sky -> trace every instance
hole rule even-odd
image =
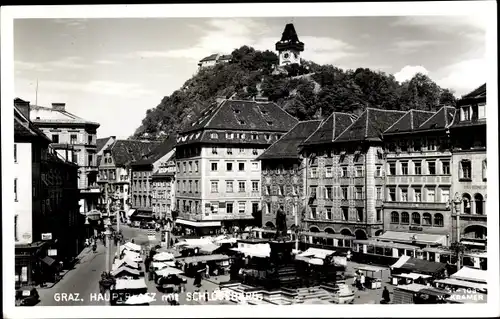
[[[65,102],[67,110],[81,117],[101,124],[97,134],[99,138],[114,135],[120,138],[128,138],[141,123],[148,109],[156,107],[163,98],[182,86],[198,70],[197,61],[213,53],[229,53],[245,44],[261,50],[274,50],[274,43],[280,39],[285,24],[292,22],[305,48],[302,58],[321,64],[331,64],[343,68],[367,67],[393,74],[399,82],[409,79],[418,71],[426,74],[442,87],[452,89],[457,97],[469,92],[486,82],[486,61],[485,56],[486,24],[480,16],[377,16],[369,17],[189,18],[99,18],[77,19],[14,19],[14,86],[15,96],[43,106],[50,106],[52,102]],[[38,79],[38,98],[35,93]]]

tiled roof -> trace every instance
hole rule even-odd
[[[100,138],[96,140],[97,150],[97,152],[101,151],[101,150],[112,137],[108,137],[104,138]]]
[[[288,41],[295,42],[300,42],[298,38],[298,36],[293,24],[291,23],[287,24],[286,24],[285,28],[282,34],[281,40],[280,41],[284,42]]]
[[[85,124],[94,125],[98,127],[101,125],[96,122],[89,121],[79,117],[69,112],[41,106],[31,105],[30,108],[30,118],[32,122],[37,123],[56,123],[79,124]]]
[[[219,58],[219,60],[228,60],[232,59],[232,55],[221,55]]]
[[[321,120],[313,120],[309,121],[305,121],[297,123],[293,128],[280,139],[270,146],[262,155],[258,157],[258,160],[271,159],[298,158],[299,152],[299,148],[300,144],[312,134],[318,127],[321,123]]]
[[[486,83],[484,83],[484,84],[477,88],[471,92],[467,94],[462,96],[462,99],[467,99],[474,98],[485,97],[486,95]]]
[[[14,108],[14,138],[42,138],[45,142],[50,143],[51,141],[42,131],[33,125],[30,121],[25,118],[17,108]]]
[[[243,100],[225,100],[218,104],[216,103],[207,108],[197,120],[192,122],[190,126],[181,133],[193,132],[202,129],[223,129],[221,130],[255,131],[287,132],[299,121],[289,114],[273,102],[241,101]]]
[[[446,128],[450,126],[453,122],[455,114],[456,108],[449,106],[443,106],[432,116],[427,120],[420,125],[415,131],[441,130]]]
[[[398,120],[385,131],[384,134],[396,134],[406,132],[412,132],[425,122],[432,116],[436,113],[435,112],[418,110],[412,110],[414,109],[408,111],[405,115]]]
[[[111,144],[108,148],[112,155],[115,165],[120,166],[127,166],[133,162],[138,161],[148,154],[160,144],[157,142],[144,141],[132,140],[118,140]]]
[[[339,135],[335,142],[343,142],[367,140],[381,141],[381,136],[383,132],[401,118],[406,112],[402,111],[386,110],[370,108],[367,108],[353,124],[349,126],[346,130]]]
[[[346,128],[354,122],[358,118],[353,114],[344,113],[338,112],[334,112],[325,120],[321,124],[316,131],[311,134],[303,143],[303,145],[313,145],[325,143],[330,143],[334,141]]]
[[[202,62],[211,61],[215,61],[217,59],[218,55],[216,52],[215,54],[213,54],[204,58],[201,60],[199,61]]]
[[[153,149],[152,149],[150,153],[146,155],[146,158],[137,161],[131,164],[133,166],[148,165],[153,163],[174,149],[176,145],[176,139],[175,135],[170,135],[163,141]]]

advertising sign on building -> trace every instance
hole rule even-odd
[[[52,233],[42,233],[41,235],[41,239],[44,240],[52,240]]]
[[[57,249],[50,249],[47,251],[47,255],[50,256],[57,256]]]

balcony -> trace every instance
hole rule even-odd
[[[354,206],[357,207],[365,207],[365,200],[363,199],[355,199],[354,202]]]
[[[413,209],[434,210],[442,210],[444,211],[449,210],[447,203],[431,202],[395,202],[388,201],[384,202],[384,208],[407,209]]]
[[[387,176],[387,184],[451,184],[451,176],[439,175],[398,175],[394,176]]]
[[[349,205],[349,200],[345,199],[341,199],[340,202],[340,206],[344,207],[348,207]]]

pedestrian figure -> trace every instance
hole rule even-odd
[[[364,288],[365,280],[365,275],[363,274],[361,274],[360,283],[361,290],[362,290],[366,289]]]
[[[390,294],[387,288],[387,286],[385,286],[382,294],[383,302],[387,304],[390,302]]]
[[[204,293],[205,297],[205,302],[208,302],[208,292],[209,291],[205,290],[205,295]]]

